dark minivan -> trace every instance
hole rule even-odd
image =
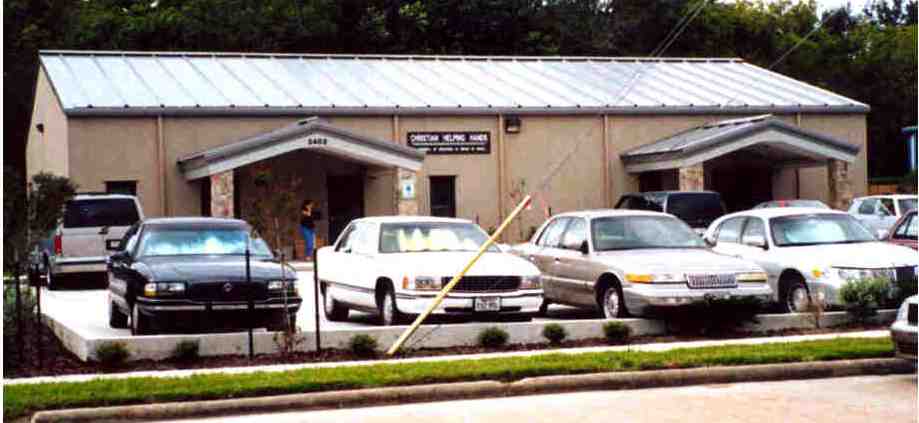
[[[621,197],[615,208],[620,209],[642,210],[669,213],[684,221],[698,234],[702,234],[714,220],[725,214],[726,210],[719,193],[710,191],[658,191],[654,192],[633,193],[626,194]]]

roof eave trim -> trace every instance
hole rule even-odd
[[[730,107],[708,106],[628,106],[606,107],[373,107],[216,107],[212,108],[200,107],[74,107],[62,109],[68,117],[118,117],[187,116],[213,117],[226,116],[342,116],[443,115],[447,116],[468,115],[602,115],[697,115],[704,114],[745,115],[762,113],[781,114],[803,113],[826,114],[867,114],[871,110],[869,106],[856,105],[834,106],[801,106],[766,106]]]

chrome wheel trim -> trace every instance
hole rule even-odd
[[[393,324],[394,316],[394,303],[392,297],[394,296],[389,292],[384,295],[382,306],[382,316],[383,324],[388,326]]]
[[[137,327],[137,322],[139,319],[139,311],[137,306],[136,304],[132,307],[131,324],[131,331],[132,335],[138,335]]]
[[[805,310],[809,302],[809,298],[806,289],[803,287],[800,286],[796,287],[789,293],[787,301],[788,301],[788,308],[793,312],[801,312]]]
[[[617,317],[620,305],[619,300],[618,293],[614,287],[609,287],[606,291],[604,298],[604,310],[606,318],[613,318]]]

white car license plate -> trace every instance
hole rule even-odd
[[[477,312],[495,312],[500,311],[501,307],[501,297],[476,297],[474,303],[474,310]]]

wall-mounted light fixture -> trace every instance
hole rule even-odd
[[[522,125],[520,117],[516,116],[506,116],[505,119],[505,129],[506,133],[520,133]]]
[[[37,123],[36,125],[36,129],[39,133],[43,133],[44,131],[44,127],[43,123]]]

